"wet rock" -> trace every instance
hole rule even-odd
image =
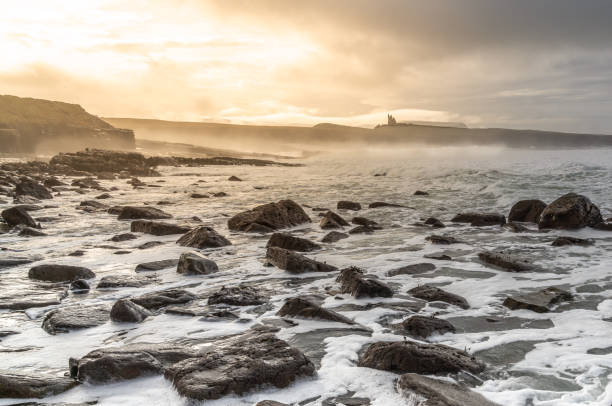
[[[149,310],[157,310],[163,307],[171,305],[187,303],[198,298],[197,296],[185,290],[177,288],[172,288],[170,289],[162,290],[148,293],[138,297],[130,299],[135,303]]]
[[[371,208],[389,207],[402,208],[407,207],[400,204],[389,203],[385,202],[372,202],[374,203],[370,203],[368,207]]]
[[[18,235],[21,236],[29,237],[46,236],[47,234],[37,229],[29,227],[24,227],[19,233]]]
[[[337,209],[348,210],[357,211],[361,210],[361,204],[356,202],[348,201],[339,201],[337,204]]]
[[[24,289],[4,291],[5,290],[0,290],[0,309],[19,310],[25,310],[31,308],[53,306],[59,305],[66,294],[65,290],[56,287],[52,288],[45,286],[33,286]]]
[[[524,222],[537,223],[539,219],[542,212],[547,204],[540,200],[521,200],[513,205],[508,216],[508,221],[511,222],[515,221],[518,222]]]
[[[112,198],[112,196],[108,193],[103,193],[95,197],[95,199],[105,199]]]
[[[238,306],[260,305],[266,303],[268,299],[267,297],[254,288],[246,285],[241,285],[233,287],[222,287],[219,291],[215,292],[208,297],[208,305],[219,304],[224,304]]]
[[[375,279],[366,277],[362,269],[355,267],[351,267],[341,270],[337,280],[341,285],[341,293],[348,293],[357,298],[366,296],[369,297],[393,297],[393,292],[389,286]]]
[[[333,243],[338,241],[349,237],[349,235],[348,234],[336,231],[331,231],[323,237],[321,241],[325,243]]]
[[[293,236],[289,234],[285,233],[274,233],[270,238],[266,246],[267,248],[272,247],[277,247],[294,251],[308,252],[316,250],[321,248],[321,246],[309,240]]]
[[[539,267],[532,264],[526,259],[519,257],[515,255],[502,252],[486,251],[478,254],[479,259],[486,264],[512,272],[531,272],[540,270]]]
[[[186,233],[190,231],[190,227],[186,226],[182,226],[174,224],[163,222],[144,220],[136,220],[131,222],[131,227],[130,225],[131,232],[140,232],[157,236],[160,236],[176,234],[182,234]]]
[[[124,322],[139,323],[143,321],[152,314],[149,310],[135,303],[128,299],[121,299],[115,302],[110,312],[110,317],[113,322]]]
[[[354,217],[351,221],[353,224],[367,227],[374,228],[378,227],[380,225],[378,223],[372,220],[368,219],[364,217]]]
[[[63,307],[53,310],[46,314],[43,320],[42,327],[46,332],[53,335],[59,333],[66,333],[72,330],[88,328],[98,326],[106,323],[109,319],[109,309],[105,306],[70,306],[68,307]]]
[[[210,196],[206,194],[197,193],[193,193],[189,196],[192,198],[196,199],[205,198],[209,198]]]
[[[504,215],[499,214],[495,213],[460,213],[455,216],[451,221],[461,223],[470,223],[471,226],[485,226],[502,225],[506,223],[506,219]]]
[[[81,250],[76,250],[68,254],[68,256],[72,256],[77,257],[83,256],[85,253],[85,251]]]
[[[228,194],[224,192],[215,192],[217,193],[213,193],[213,197],[224,197],[228,196]]]
[[[242,181],[242,179],[238,178],[240,177],[234,176],[233,175],[229,177],[228,180],[229,181]]]
[[[188,275],[202,275],[214,273],[218,271],[218,267],[216,263],[197,252],[193,251],[182,253],[179,259],[177,267],[177,273]]]
[[[200,357],[188,359],[177,363],[167,369],[165,375],[167,379],[171,380],[179,394],[188,398],[198,400],[217,399],[232,393],[242,395],[263,385],[271,385],[281,388],[288,386],[299,377],[313,375],[315,371],[314,365],[304,354],[278,338],[272,333],[252,331],[239,336],[215,342],[213,346],[214,350]]]
[[[57,166],[64,166],[77,171],[87,172],[95,174],[113,174],[123,172],[130,176],[160,176],[152,167],[151,161],[145,158],[142,154],[134,152],[128,152],[94,149],[86,149],[88,150],[71,153],[61,153],[55,156],[50,160],[50,164]]]
[[[107,211],[107,213],[113,215],[119,215],[125,206],[111,206]]]
[[[381,229],[380,227],[372,227],[360,225],[360,226],[355,227],[348,231],[349,234],[369,234]]]
[[[552,246],[558,247],[562,246],[573,245],[588,246],[593,245],[593,241],[589,239],[583,239],[574,237],[566,236],[559,236],[552,242]]]
[[[59,186],[65,186],[67,185],[54,176],[51,176],[44,179],[43,184],[46,188],[51,188]]]
[[[150,241],[137,246],[138,249],[147,249],[159,246],[164,244],[163,242],[159,241]]]
[[[456,331],[453,325],[447,321],[442,319],[417,315],[413,315],[399,324],[401,326],[401,330],[411,336],[418,338],[425,339],[434,334],[444,334],[449,332],[454,333]]]
[[[271,264],[290,273],[297,273],[295,274],[310,272],[332,272],[337,270],[336,267],[306,257],[302,255],[286,249],[275,247],[268,247],[266,255],[266,260]]]
[[[391,270],[386,273],[387,276],[391,277],[399,275],[411,275],[424,273],[435,270],[436,266],[430,263],[416,263],[418,264],[413,264],[401,267],[400,268]]]
[[[40,265],[31,268],[28,273],[28,277],[32,279],[53,282],[71,282],[80,279],[90,279],[95,278],[95,273],[90,270],[90,269],[82,267],[56,264],[46,264]]]
[[[568,193],[549,204],[541,213],[538,223],[538,228],[543,229],[551,228],[558,229],[576,229],[588,226],[593,226],[603,221],[599,208],[590,201],[587,197],[573,193]]]
[[[2,211],[1,215],[5,222],[11,227],[19,225],[24,225],[28,227],[37,228],[37,224],[24,207],[15,206],[8,209]]]
[[[346,317],[332,310],[325,309],[318,305],[304,298],[296,297],[287,300],[285,303],[277,313],[278,316],[286,316],[302,318],[325,320],[349,324],[354,324],[354,322]]]
[[[167,259],[165,260],[153,261],[137,265],[135,269],[136,272],[142,272],[157,271],[177,266],[179,260],[175,259]]]
[[[402,342],[377,342],[370,345],[359,360],[358,366],[400,373],[412,373],[437,375],[467,371],[474,374],[484,371],[485,365],[477,360],[472,356],[462,351],[441,344],[425,344],[409,341]]]
[[[440,301],[457,306],[463,309],[467,309],[470,307],[466,299],[460,296],[443,290],[437,287],[429,285],[421,285],[409,290],[408,293],[417,298],[430,302]]]
[[[262,232],[268,232],[280,229],[292,227],[302,224],[311,222],[310,218],[298,204],[291,200],[282,200],[275,203],[270,203],[258,206],[250,210],[237,214],[228,220],[228,228],[233,231]]]
[[[418,404],[421,406],[500,406],[488,400],[481,395],[464,386],[446,381],[439,380],[424,376],[412,373],[401,375],[397,383],[397,390],[408,399],[413,400],[420,398],[425,399]]]
[[[15,195],[16,197],[23,196],[29,196],[33,197],[37,199],[52,199],[53,197],[49,191],[49,190],[39,183],[33,180],[24,177],[20,179],[19,183],[16,184]]]
[[[450,261],[452,260],[452,257],[446,254],[436,253],[432,253],[434,254],[428,254],[424,255],[424,258],[429,259],[439,260]]]
[[[515,233],[527,232],[532,231],[523,225],[516,222],[507,222],[503,227]]]
[[[264,400],[255,404],[255,406],[290,406],[290,405],[271,400]]]
[[[463,242],[451,236],[435,235],[431,235],[425,238],[425,239],[433,244],[437,244],[446,245],[462,243]]]
[[[124,234],[119,234],[114,236],[109,239],[109,241],[117,242],[121,242],[131,240],[138,238],[136,235],[129,233],[122,233]]]
[[[86,177],[88,178],[75,179],[71,184],[71,186],[75,186],[84,189],[93,189],[102,191],[105,190],[95,179],[91,177]]]
[[[428,217],[424,222],[425,225],[429,225],[433,227],[434,228],[444,228],[445,226],[441,221],[436,218],[432,217]]]
[[[554,287],[550,287],[539,291],[520,295],[518,295],[509,297],[504,300],[503,305],[512,310],[525,309],[540,313],[544,313],[550,311],[553,305],[563,301],[568,301],[572,299],[572,295],[568,292]]]
[[[177,244],[200,249],[221,247],[231,245],[231,242],[216,232],[213,228],[206,226],[198,226],[185,234],[177,240]]]
[[[72,388],[78,384],[72,379],[65,377],[46,374],[31,373],[27,375],[10,371],[0,371],[0,398],[43,398],[59,394]]]
[[[20,265],[27,264],[33,262],[33,260],[28,258],[0,258],[0,270]]]
[[[595,229],[603,231],[612,231],[612,222],[608,221],[609,222],[604,222],[598,223],[592,226]]]
[[[132,206],[123,206],[118,214],[118,220],[131,219],[148,219],[152,220],[157,219],[168,219],[173,216],[159,209],[152,207],[148,207],[144,206],[140,207]]]
[[[77,294],[81,294],[89,292],[90,288],[90,287],[89,283],[85,280],[81,279],[79,279],[72,282],[69,287],[70,290]]]
[[[320,221],[320,227],[323,229],[333,229],[345,227],[351,225],[347,221],[337,214],[331,211],[327,211],[322,217]]]
[[[128,275],[108,275],[100,279],[97,286],[98,289],[118,288],[127,287],[132,287],[136,288],[145,286],[151,283],[153,281],[148,278],[136,278],[132,276]]]
[[[85,200],[87,201],[82,201],[77,208],[88,212],[101,211],[105,211],[109,209],[109,206],[95,200]]]

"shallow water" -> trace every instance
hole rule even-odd
[[[268,309],[240,308],[241,321],[203,322],[194,317],[165,314],[151,317],[138,326],[111,323],[65,334],[50,335],[40,328],[42,318],[52,307],[0,313],[0,330],[17,330],[21,333],[0,339],[0,351],[32,348],[22,352],[0,352],[1,368],[24,372],[33,371],[66,372],[69,357],[80,357],[99,347],[136,342],[162,342],[188,338],[206,338],[241,332],[273,316],[287,298],[302,294],[322,294],[326,308],[343,307],[341,313],[373,331],[371,337],[342,324],[298,319],[298,326],[282,329],[277,335],[302,349],[320,363],[317,376],[284,389],[268,388],[243,397],[231,397],[205,403],[212,405],[250,405],[265,398],[290,403],[321,397],[306,404],[313,405],[350,391],[354,396],[371,398],[371,405],[408,404],[394,391],[394,374],[355,366],[361,347],[373,341],[403,339],[388,330],[388,321],[400,321],[408,313],[384,306],[365,311],[348,310],[350,305],[385,301],[395,303],[409,299],[406,290],[429,282],[467,298],[472,308],[426,306],[420,313],[457,320],[458,332],[435,337],[431,340],[475,353],[490,364],[481,381],[471,381],[477,391],[505,406],[611,405],[612,401],[612,358],[607,350],[612,346],[612,233],[587,229],[573,232],[532,232],[516,234],[497,227],[476,228],[448,223],[460,211],[493,211],[507,214],[511,205],[519,199],[536,198],[549,202],[569,191],[585,194],[600,207],[605,218],[612,216],[612,150],[534,151],[487,148],[450,148],[395,151],[346,151],[305,160],[305,167],[244,167],[162,168],[162,177],[141,179],[163,187],[135,190],[123,180],[99,181],[104,187],[119,186],[104,203],[111,205],[152,203],[167,199],[174,204],[160,207],[181,222],[197,216],[233,242],[231,247],[204,251],[219,264],[220,272],[210,276],[182,276],[172,268],[155,272],[158,281],[146,287],[91,291],[88,295],[69,295],[61,305],[106,303],[158,289],[181,286],[204,296],[221,286],[248,281],[270,291],[272,307]],[[338,200],[359,201],[365,208],[357,213],[378,222],[385,228],[370,235],[354,235],[307,256],[341,267],[357,265],[392,285],[397,295],[391,299],[355,299],[347,295],[325,295],[325,287],[337,287],[333,275],[291,275],[276,268],[263,266],[267,237],[228,232],[226,217],[257,205],[290,197],[304,206],[334,208]],[[113,235],[129,231],[129,223],[106,213],[83,213],[75,209],[81,201],[91,199],[102,192],[92,190],[86,194],[66,193],[44,203],[58,206],[30,213],[35,217],[57,217],[57,221],[42,223],[46,237],[25,238],[10,234],[0,235],[1,256],[38,258],[43,262],[88,266],[100,277],[119,274],[133,275],[138,263],[172,258],[189,249],[174,244],[178,236],[157,237],[146,235],[121,243],[106,241]],[[67,402],[98,400],[101,405],[131,404],[186,405],[162,376],[103,386],[84,385],[44,401]],[[557,285],[574,293],[576,299],[550,313],[539,314],[525,310],[511,311],[500,305],[509,293]],[[508,249],[529,257],[545,271],[516,274],[488,268],[477,261],[477,253],[485,249]],[[32,286],[26,277],[31,264],[0,270],[2,295]],[[434,262],[438,269],[421,275],[384,276],[389,269],[420,262]],[[319,228],[317,213],[306,208],[314,223],[294,229],[296,234],[317,242],[327,233]],[[560,234],[596,240],[592,247],[551,247],[550,242]],[[465,242],[451,247],[431,245],[424,238],[433,233],[451,235]],[[433,215],[448,225],[444,230],[430,230],[412,224]],[[190,192],[227,192],[227,198],[190,199]],[[367,204],[376,200],[397,203],[412,207],[367,209]],[[430,261],[423,255],[448,251],[456,261]],[[133,247],[153,239],[166,244],[142,251]],[[484,317],[509,318],[504,325],[482,323]],[[66,255],[78,248],[87,251],[81,258]],[[429,191],[429,196],[412,196],[416,189]],[[243,178],[243,182],[226,181],[231,174]],[[131,250],[127,255],[112,254],[119,249]],[[350,220],[353,212],[339,212]],[[15,401],[0,399],[1,406]],[[99,248],[111,244],[118,249]]]

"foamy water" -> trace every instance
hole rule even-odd
[[[471,309],[425,307],[420,314],[437,314],[469,331],[433,337],[432,341],[467,350],[488,362],[488,370],[479,378],[468,381],[484,396],[505,406],[611,405],[612,395],[612,233],[587,229],[571,232],[531,232],[516,234],[497,227],[476,228],[448,223],[455,213],[466,211],[494,211],[507,214],[514,201],[533,197],[548,202],[570,191],[585,194],[601,208],[605,219],[612,216],[612,150],[534,151],[464,148],[347,152],[304,160],[306,167],[234,167],[162,168],[161,178],[142,178],[147,183],[163,187],[135,190],[123,180],[99,181],[104,187],[119,186],[104,203],[112,205],[152,203],[167,199],[175,204],[159,207],[172,214],[178,222],[197,216],[233,242],[231,247],[203,251],[219,265],[220,272],[209,276],[183,276],[172,268],[155,272],[158,281],[146,287],[91,291],[88,295],[69,295],[60,306],[107,303],[159,289],[181,286],[202,296],[223,286],[247,281],[269,291],[272,306],[263,309],[250,306],[238,308],[242,321],[203,322],[197,318],[162,313],[138,325],[111,323],[65,334],[49,335],[41,327],[43,315],[54,307],[0,313],[0,329],[21,331],[0,341],[0,349],[34,348],[21,352],[0,352],[1,368],[22,372],[35,371],[61,374],[67,370],[69,357],[81,357],[95,348],[138,342],[165,342],[191,338],[208,338],[242,332],[263,320],[272,318],[287,298],[302,294],[325,294],[325,287],[338,287],[334,275],[291,275],[279,269],[262,266],[268,237],[228,232],[227,217],[259,204],[290,198],[305,206],[334,208],[338,200],[356,200],[366,207],[357,214],[377,221],[385,228],[370,235],[354,235],[307,256],[341,267],[356,265],[392,285],[396,294],[392,299],[355,299],[348,295],[325,296],[324,307],[409,300],[406,291],[422,283],[432,283],[468,299]],[[300,319],[297,326],[280,330],[277,336],[322,355],[316,378],[301,380],[286,389],[266,388],[242,397],[229,397],[205,403],[212,405],[251,405],[266,398],[291,403],[322,396],[305,404],[319,406],[324,399],[350,392],[372,399],[372,405],[410,404],[395,391],[395,374],[355,366],[359,351],[370,342],[403,340],[388,329],[388,321],[399,322],[408,314],[377,306],[369,311],[339,311],[372,331],[371,336],[360,334],[347,325]],[[39,258],[41,263],[61,263],[89,267],[100,277],[120,274],[133,275],[138,263],[174,258],[190,248],[176,246],[177,236],[156,237],[147,235],[121,243],[108,242],[111,236],[129,231],[129,223],[106,213],[82,213],[74,208],[102,192],[92,190],[86,194],[66,193],[45,202],[59,207],[32,212],[33,217],[60,216],[57,221],[42,223],[47,237],[25,238],[10,234],[0,235],[1,256]],[[98,400],[101,405],[134,404],[163,405],[187,405],[163,377],[153,377],[97,387],[85,384],[44,402],[72,402]],[[500,305],[509,293],[555,285],[573,292],[575,299],[550,313],[540,314],[525,310],[511,311]],[[487,249],[507,249],[529,257],[545,271],[515,274],[487,268],[476,260],[478,252]],[[438,269],[423,275],[386,277],[386,271],[418,262],[432,262],[422,256],[448,251],[457,261],[433,261]],[[5,292],[26,287],[29,264],[0,271],[0,288]],[[523,319],[510,329],[484,330],[474,327],[484,317]],[[550,243],[559,234],[595,239],[591,247],[552,247]],[[326,233],[318,227],[317,213],[306,208],[314,223],[295,229],[295,234],[318,242]],[[424,240],[432,233],[451,235],[465,242],[447,247],[433,245]],[[432,230],[412,225],[432,215],[449,225],[446,229]],[[373,200],[400,203],[413,209],[386,208],[366,209]],[[227,197],[193,200],[188,194],[226,191]],[[133,247],[153,239],[166,244],[142,251]],[[99,245],[111,245],[132,251],[124,256]],[[66,255],[77,248],[87,251],[81,258]],[[429,191],[429,196],[412,196],[416,189]],[[243,182],[226,181],[231,174],[243,178]],[[340,212],[347,220],[357,213]],[[303,283],[287,283],[288,279],[304,279]],[[15,403],[2,398],[0,405]],[[326,339],[324,331],[334,330]]]

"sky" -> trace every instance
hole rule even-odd
[[[93,114],[105,117],[129,117],[236,123],[313,125],[322,122],[364,126],[385,122],[389,112],[400,121],[454,121],[477,127],[527,128],[579,132],[612,134],[612,1],[608,0],[272,0],[99,0],[75,1],[0,0],[0,93],[78,103]]]

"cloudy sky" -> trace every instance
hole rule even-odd
[[[173,120],[273,124],[287,123],[309,125],[324,121],[358,125],[374,125],[392,111],[399,120],[463,121],[471,126],[549,129],[612,134],[612,0],[382,0],[216,0],[106,0],[68,1],[0,0],[0,42],[3,51],[0,60],[0,93],[45,98],[80,103],[89,111],[100,116],[156,118]]]

